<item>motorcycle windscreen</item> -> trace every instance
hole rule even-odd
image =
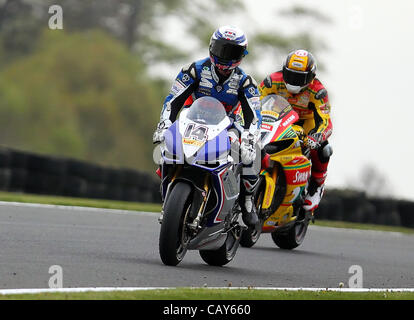
[[[289,112],[293,109],[292,108],[290,104],[287,100],[282,97],[277,95],[272,94],[264,97],[261,102],[262,104],[262,112],[263,116],[267,115],[272,117],[276,121],[282,118]]]
[[[190,107],[184,119],[180,123],[182,126],[182,138],[184,153],[187,159],[189,159],[197,153],[199,153],[209,140],[212,140],[224,130],[228,126],[229,122],[225,109],[221,102],[214,98],[210,97],[201,97],[194,102]]]
[[[191,106],[187,114],[187,118],[199,124],[212,125],[218,125],[227,115],[224,107],[222,103],[216,99],[211,97],[205,96],[207,97],[202,97],[196,100]]]

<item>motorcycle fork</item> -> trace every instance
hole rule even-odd
[[[200,223],[201,219],[203,216],[208,200],[210,193],[209,175],[207,174],[205,175],[204,184],[204,189],[202,193],[203,201],[202,201],[198,211],[197,215],[194,219],[193,222],[188,224],[189,228],[196,230],[200,228]]]
[[[272,179],[275,185],[276,185],[276,183],[278,172],[278,166],[275,165],[273,168],[272,173]]]
[[[264,196],[262,202],[262,208],[265,209],[269,209],[272,205],[273,200],[275,191],[276,190],[276,186],[278,174],[278,166],[273,166],[272,171],[265,175],[265,189]]]
[[[167,190],[165,195],[164,200],[162,204],[161,213],[158,219],[158,221],[161,225],[162,224],[164,212],[164,207],[170,191],[172,184],[180,173],[182,168],[183,167],[179,165],[176,169],[173,176],[172,176],[171,180],[168,185]]]

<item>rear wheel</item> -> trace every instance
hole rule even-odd
[[[305,237],[308,227],[310,219],[306,216],[303,220],[297,221],[293,224],[289,228],[282,231],[276,230],[270,234],[274,242],[279,248],[291,250],[299,246],[303,241]]]
[[[215,250],[200,250],[199,253],[201,257],[207,264],[215,266],[222,266],[232,261],[237,251],[240,241],[240,228],[236,228],[228,232],[226,241],[219,249]]]
[[[260,237],[261,233],[261,230],[257,230],[250,227],[248,229],[244,230],[243,230],[240,243],[242,247],[250,248],[250,247],[254,246]]]
[[[188,214],[190,210],[191,204],[190,200],[191,188],[188,184],[179,181],[173,188],[164,207],[164,212],[159,239],[159,251],[161,259],[165,265],[176,266],[184,257],[186,253],[188,243],[191,237],[188,232],[186,225]]]

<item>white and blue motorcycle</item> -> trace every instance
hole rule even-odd
[[[161,191],[163,202],[163,209],[159,220],[161,224],[159,240],[159,253],[164,264],[174,266],[181,262],[188,250],[199,250],[200,255],[205,262],[210,265],[221,266],[230,262],[234,257],[239,246],[240,239],[243,228],[238,222],[241,213],[238,204],[242,164],[237,161],[238,150],[230,142],[228,130],[233,126],[234,120],[227,116],[224,106],[217,99],[210,97],[203,97],[196,100],[191,107],[182,110],[179,117],[165,133],[163,142],[160,146],[161,156]]]

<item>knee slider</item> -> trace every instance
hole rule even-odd
[[[328,162],[333,152],[332,146],[327,142],[329,141],[325,141],[322,145],[320,149],[318,150],[318,154],[321,162],[324,163]]]

